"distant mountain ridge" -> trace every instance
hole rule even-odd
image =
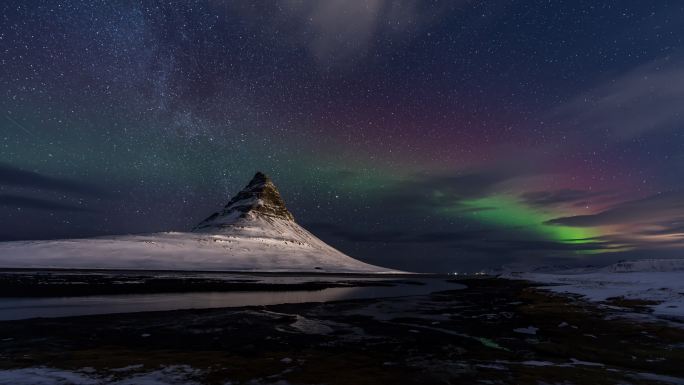
[[[684,271],[684,259],[678,258],[670,259],[648,259],[626,260],[603,266],[588,265],[582,266],[556,265],[528,265],[516,264],[504,266],[500,269],[492,270],[492,274],[523,273],[548,274],[578,274],[601,273],[619,273],[642,272],[669,272]]]

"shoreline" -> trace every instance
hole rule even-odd
[[[107,384],[152,374],[175,373],[186,383],[214,384],[243,383],[340,384],[390,382],[401,384],[437,383],[446,381],[475,382],[482,380],[507,383],[563,382],[606,384],[623,383],[643,384],[664,383],[662,379],[684,379],[684,350],[684,331],[659,321],[641,322],[619,317],[623,312],[564,296],[546,293],[528,282],[488,278],[457,281],[468,288],[407,297],[365,299],[330,302],[135,313],[0,322],[0,378],[43,368],[73,375],[83,376]]]

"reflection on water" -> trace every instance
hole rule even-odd
[[[424,285],[410,284],[400,284],[390,287],[345,287],[329,288],[317,291],[229,292],[205,292],[116,295],[79,297],[37,298],[0,298],[0,320],[14,320],[41,317],[55,317],[165,310],[252,306],[291,303],[322,302],[340,300],[404,296],[424,294],[442,290],[461,289],[465,286],[447,282],[443,279],[432,278],[432,279],[412,279]]]

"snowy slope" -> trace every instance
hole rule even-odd
[[[0,243],[0,267],[21,268],[82,268],[252,271],[293,271],[379,273],[393,273],[397,271],[367,264],[352,258],[331,247],[297,224],[285,207],[275,187],[265,175],[258,173],[249,185],[227,204],[222,212],[214,214],[202,222],[191,232],[169,232],[137,235],[42,241],[20,241]]]
[[[602,271],[611,272],[663,272],[684,271],[684,259],[642,259],[644,260],[626,261],[622,261],[612,265],[610,265],[602,269]]]
[[[366,264],[347,256],[332,248],[308,233],[308,242],[304,243],[301,237],[291,237],[292,233],[306,231],[276,222],[275,227],[285,231],[278,238],[266,236],[268,232],[245,228],[244,234],[252,230],[253,235],[167,232],[139,235],[46,241],[21,241],[0,243],[0,267],[33,267],[139,269],[258,271],[312,271],[335,272],[390,272],[390,270]]]
[[[627,262],[622,262],[601,268],[596,268],[591,271],[583,271],[579,272],[575,269],[550,273],[526,272],[510,272],[504,273],[499,277],[513,279],[521,279],[554,285],[545,288],[558,293],[566,293],[579,294],[592,301],[604,301],[609,298],[620,297],[628,299],[635,299],[653,301],[658,304],[651,306],[655,315],[680,318],[684,318],[684,263],[684,259],[659,260],[655,259],[647,259]]]

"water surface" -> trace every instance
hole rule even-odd
[[[70,297],[30,298],[0,298],[0,320],[16,320],[40,317],[61,317],[70,316],[169,310],[253,306],[293,303],[322,302],[355,299],[393,297],[427,294],[435,291],[461,289],[463,285],[448,282],[442,278],[426,278],[424,279],[411,279],[409,283],[398,283],[392,286],[336,287],[313,291],[296,290],[286,291],[199,292],[113,295]],[[302,282],[311,281],[311,277],[299,277]],[[287,277],[287,281],[296,282],[298,277]]]

